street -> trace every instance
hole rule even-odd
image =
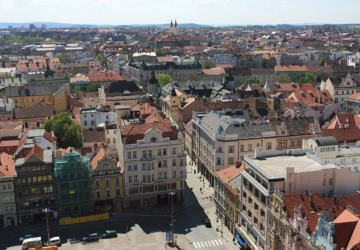
[[[153,208],[143,209],[135,211],[129,210],[119,214],[113,214],[110,219],[96,224],[90,223],[66,226],[50,225],[50,230],[51,236],[60,236],[64,245],[59,249],[164,249],[166,241],[165,232],[171,230],[171,205],[164,205]],[[176,204],[175,217],[175,234],[178,242],[178,246],[182,249],[240,249],[239,246],[232,242],[233,237],[224,225],[223,237],[221,237],[221,232],[216,232],[217,222],[216,224],[215,205],[212,199],[213,190],[208,185],[205,180],[205,185],[199,181],[198,172],[196,176],[188,165],[188,174],[185,187],[185,193],[186,201],[182,204]],[[34,236],[42,236],[43,241],[47,241],[46,232],[46,226],[42,225],[34,228],[19,228],[15,236],[4,238],[0,238],[0,249],[21,249],[17,240],[21,234],[31,233]],[[101,233],[107,230],[117,230],[118,234],[118,238],[108,239],[102,239],[97,243],[84,244],[80,243],[73,244],[67,243],[67,239],[74,239],[80,241],[84,237],[92,233]],[[209,217],[212,227],[204,227],[202,220]]]

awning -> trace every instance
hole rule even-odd
[[[236,234],[235,237],[236,238],[238,242],[241,246],[245,244],[245,240],[244,239],[240,234]]]

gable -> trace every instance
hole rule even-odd
[[[42,162],[36,155],[32,154],[31,156],[27,158],[25,162],[27,163],[40,162],[38,161]]]

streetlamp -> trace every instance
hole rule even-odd
[[[171,236],[172,242],[174,245],[174,225],[175,227],[174,222],[175,222],[174,217],[173,202],[173,198],[175,194],[174,192],[171,192],[168,194],[172,196],[171,201],[171,223],[172,228],[171,230],[172,234]]]
[[[47,227],[48,241],[48,245],[50,242],[50,236],[49,227],[48,218],[48,214],[50,211],[50,209],[46,208],[43,210],[42,211],[46,213],[46,217]]]

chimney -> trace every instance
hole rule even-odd
[[[336,204],[337,200],[337,198],[335,194],[333,197],[334,204]]]
[[[309,193],[308,196],[309,201],[312,206],[313,203],[313,197],[312,193]]]

